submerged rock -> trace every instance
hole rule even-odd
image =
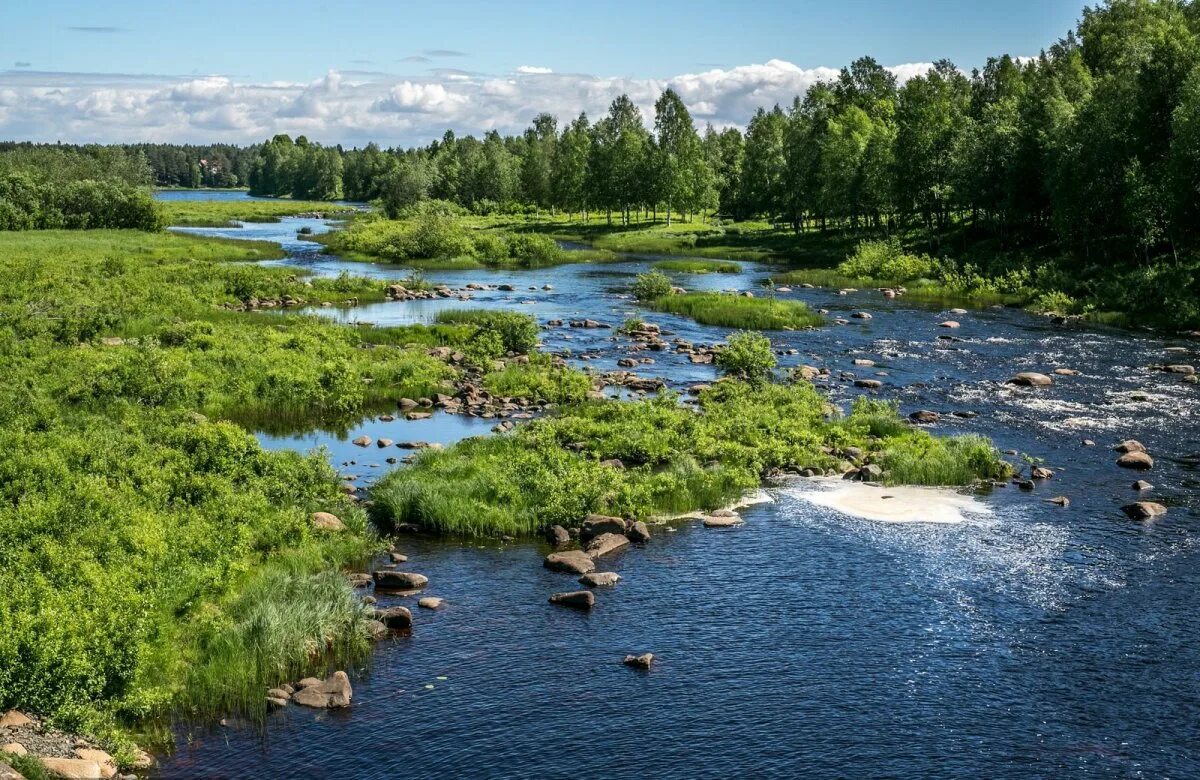
[[[555,571],[576,574],[585,574],[595,570],[595,563],[586,553],[580,550],[571,550],[552,553],[546,556],[543,563],[545,567]]]
[[[626,655],[623,660],[624,665],[642,669],[650,669],[653,663],[655,658],[652,653],[645,653],[640,655]]]
[[[1051,377],[1037,372],[1021,372],[1011,378],[1008,382],[1016,385],[1037,387],[1053,385],[1053,381]]]
[[[306,686],[292,696],[292,701],[299,705],[314,708],[342,708],[350,705],[353,693],[348,676],[344,671],[337,671],[329,678],[314,685]]]
[[[587,554],[593,558],[598,558],[616,551],[628,545],[631,541],[622,533],[604,533],[594,538],[587,546],[586,550]]]
[[[1132,489],[1140,491],[1144,491],[1148,490],[1153,489],[1154,486],[1150,483],[1144,480],[1137,480],[1131,485]]]
[[[620,575],[612,572],[592,572],[581,576],[578,580],[581,584],[590,587],[613,586],[621,579]]]
[[[371,437],[364,435],[355,438],[352,443],[358,446],[362,447],[366,447],[370,445],[372,441]]]
[[[439,609],[444,603],[444,599],[437,597],[424,597],[418,600],[418,606],[421,608],[433,610]]]
[[[590,609],[595,603],[595,596],[593,592],[585,590],[586,591],[580,591],[557,593],[552,595],[549,600],[550,603],[558,605],[584,609]]]
[[[717,510],[710,514],[703,517],[702,521],[705,527],[716,528],[729,527],[742,524],[744,521],[737,513],[731,510],[724,509],[722,510]]]

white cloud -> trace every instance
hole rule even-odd
[[[677,89],[700,124],[711,122],[717,127],[743,126],[758,107],[785,106],[819,80],[836,77],[836,68],[804,68],[779,59],[763,63],[712,69],[660,80],[559,73],[537,66],[521,66],[506,76],[438,68],[421,79],[361,71],[332,71],[310,83],[280,81],[256,83],[217,75],[202,77],[135,74],[70,73],[12,70],[0,73],[0,139],[81,142],[148,141],[200,142],[223,141],[246,143],[262,140],[276,133],[304,134],[324,143],[402,145],[425,144],[450,128],[461,134],[485,131],[519,132],[542,110],[557,115],[562,125],[585,110],[593,121],[603,115],[612,99],[625,92],[641,108],[648,124],[652,119],[653,102],[667,85]],[[929,63],[912,63],[889,68],[902,81],[927,71]]]

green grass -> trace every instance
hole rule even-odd
[[[825,399],[807,383],[753,386],[726,380],[700,395],[700,412],[681,405],[672,394],[642,401],[596,401],[564,407],[558,414],[528,423],[505,435],[465,440],[443,451],[426,451],[410,466],[389,473],[372,491],[374,517],[382,524],[410,522],[439,533],[465,536],[534,535],[554,523],[573,528],[590,512],[640,517],[716,508],[759,485],[763,475],[775,468],[833,467],[839,459],[833,453],[851,445],[861,447],[872,460],[897,463],[896,481],[930,475],[906,472],[909,454],[920,450],[945,463],[943,484],[968,484],[979,478],[1008,472],[993,447],[933,437],[902,422],[893,406],[859,403],[846,419],[825,420]],[[609,458],[620,458],[627,468],[618,471],[599,464]]]
[[[709,292],[691,292],[660,297],[647,303],[653,309],[689,317],[702,324],[746,330],[779,330],[815,327],[824,324],[824,319],[801,302],[766,298],[751,298],[733,294]]]
[[[522,398],[552,403],[568,403],[582,401],[592,388],[592,379],[586,374],[570,367],[555,367],[548,356],[532,355],[528,363],[509,363],[503,370],[489,372],[483,378],[483,387],[494,395],[499,397]]]
[[[327,214],[348,215],[354,212],[352,208],[327,201],[301,201],[286,199],[272,200],[174,200],[160,201],[159,206],[163,214],[165,224],[172,226],[215,227],[234,226],[238,221],[253,222],[277,222],[283,217],[316,212]]]
[[[676,272],[698,274],[718,273],[729,274],[734,274],[742,272],[742,267],[739,263],[728,261],[703,260],[697,259],[674,259],[658,261],[652,266],[658,270]]]

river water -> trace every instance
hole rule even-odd
[[[159,767],[160,777],[498,778],[895,777],[1193,777],[1200,776],[1200,469],[1188,456],[1200,452],[1200,387],[1146,367],[1164,362],[1200,364],[1200,342],[1077,325],[1063,326],[1012,308],[957,314],[960,330],[937,328],[947,312],[878,294],[798,289],[781,294],[830,311],[829,319],[867,310],[874,317],[812,331],[770,333],[784,367],[809,363],[884,381],[880,396],[943,414],[937,434],[977,432],[1044,461],[1057,475],[1031,492],[996,488],[960,524],[884,524],[850,517],[808,501],[811,482],[771,486],[772,501],[744,510],[745,526],[720,530],[687,525],[617,555],[604,567],[624,577],[587,615],[549,606],[548,594],[573,588],[574,579],[542,569],[543,547],[535,543],[466,543],[404,537],[399,546],[447,605],[439,611],[416,610],[413,635],[382,642],[354,680],[354,707],[333,714],[290,707],[270,715],[264,729],[238,725],[179,728],[176,752]],[[556,328],[543,331],[546,350],[570,350],[574,364],[610,371],[629,345],[614,329],[637,310],[625,290],[650,259],[523,271],[428,272],[435,282],[513,284],[517,292],[481,291],[467,304],[528,312],[540,320],[589,317],[615,326],[612,330]],[[440,414],[423,422],[365,420],[345,431],[259,436],[266,447],[327,447],[334,465],[366,486],[386,470],[389,452],[350,445],[357,435],[447,443],[490,430],[489,422]],[[280,223],[190,232],[280,241],[289,254],[282,264],[320,274],[359,273],[402,279],[409,269],[341,261],[296,238],[298,228],[328,229],[320,220],[287,219]],[[315,314],[382,324],[428,322],[441,304],[391,302]],[[637,371],[680,387],[715,378],[714,369],[664,351]],[[1151,492],[1136,495],[1129,485],[1140,475],[1115,467],[1114,442],[1139,438],[1156,457]],[[770,269],[747,263],[743,274],[675,277],[688,288],[755,289]],[[729,333],[667,314],[641,313],[672,335],[706,344]],[[1004,384],[1015,372],[1062,367],[1081,372],[1034,391]],[[1168,504],[1169,515],[1144,525],[1127,520],[1118,509],[1138,497]],[[650,673],[621,666],[623,654],[651,651],[660,659]],[[862,390],[837,377],[824,384],[835,402],[845,405]],[[1067,509],[1044,502],[1057,494],[1071,498]],[[873,369],[853,366],[855,357],[875,360]]]

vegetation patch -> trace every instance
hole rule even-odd
[[[747,330],[787,330],[821,326],[825,320],[802,302],[769,298],[753,298],[735,294],[710,292],[690,292],[685,294],[667,295],[650,300],[647,305],[656,310],[686,316],[702,324]]]
[[[347,216],[354,213],[353,208],[327,201],[281,199],[266,200],[171,200],[159,201],[164,223],[169,226],[192,227],[236,227],[238,222],[279,222],[283,217],[318,214],[327,217]]]
[[[659,261],[654,264],[654,268],[661,271],[698,274],[720,273],[727,274],[741,273],[742,267],[738,262],[695,259],[673,259]]]

